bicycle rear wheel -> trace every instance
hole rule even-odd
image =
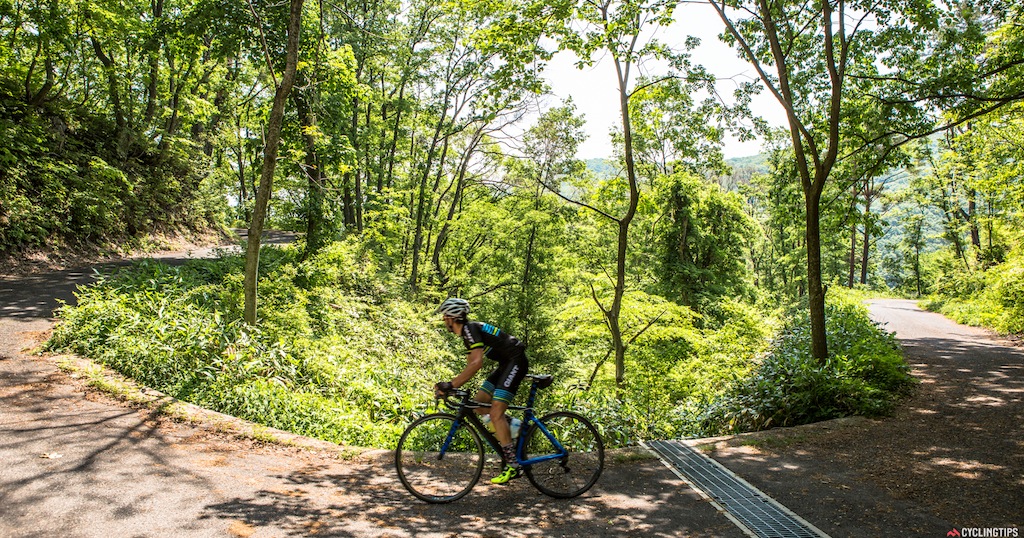
[[[421,500],[431,503],[444,503],[454,501],[466,495],[478,481],[482,473],[485,459],[483,445],[477,432],[463,421],[454,431],[455,417],[449,414],[440,413],[422,417],[411,424],[400,438],[395,454],[396,470],[402,483],[408,491]]]
[[[597,430],[587,419],[573,412],[555,412],[544,417],[539,420],[568,452],[567,456],[531,465],[525,467],[526,476],[535,487],[545,494],[557,498],[570,498],[580,495],[590,489],[597,481],[603,469],[603,443]],[[525,451],[527,459],[559,452],[553,443],[535,423],[527,432]]]

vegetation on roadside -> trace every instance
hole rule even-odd
[[[958,273],[950,276],[950,282],[941,284],[938,290],[923,302],[926,308],[939,312],[960,323],[989,328],[1003,334],[1024,334],[1024,256],[1017,255],[1006,262],[975,273]]]
[[[888,415],[902,396],[906,395],[915,383],[894,336],[881,330],[870,321],[866,307],[860,302],[840,295],[828,303],[827,332],[832,355],[823,365],[809,355],[809,335],[806,318],[801,314],[795,315],[773,341],[767,353],[758,360],[750,375],[736,379],[723,396],[707,408],[702,425],[707,433],[755,431],[774,427],[798,425],[854,415],[872,417]]]
[[[78,292],[78,306],[64,306],[50,346],[75,351],[176,398],[273,427],[348,445],[390,448],[409,418],[432,404],[430,387],[438,380],[449,378],[464,365],[459,343],[445,333],[429,305],[408,301],[371,251],[354,242],[338,242],[303,262],[300,247],[270,248],[264,252],[262,294],[265,316],[258,329],[241,324],[241,256],[191,261],[178,268],[147,260]],[[804,321],[794,318],[781,341],[764,355],[768,320],[736,303],[721,322],[698,329],[689,310],[658,303],[671,321],[637,339],[630,363],[631,379],[624,388],[604,380],[587,383],[593,367],[589,352],[602,338],[599,315],[582,316],[582,307],[568,308],[549,329],[566,337],[530,350],[535,370],[556,374],[557,384],[542,394],[541,408],[573,408],[594,418],[610,446],[629,446],[641,439],[675,437],[792,424],[836,416],[884,413],[907,379],[894,343],[868,321],[862,307],[847,301],[834,308],[836,363],[815,369],[806,352]],[[750,419],[755,410],[764,420]]]
[[[0,77],[0,258],[14,256],[24,251],[42,247],[80,249],[85,245],[106,246],[140,239],[157,232],[200,232],[223,224],[228,204],[192,154],[194,148],[185,143],[162,148],[142,137],[128,139],[122,151],[108,135],[112,127],[104,118],[60,98],[39,107],[19,102],[9,80]]]

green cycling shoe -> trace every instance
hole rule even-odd
[[[510,466],[506,466],[501,474],[491,479],[491,484],[504,484],[522,475],[522,472],[520,468]]]

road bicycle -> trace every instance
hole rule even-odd
[[[464,497],[476,485],[484,470],[486,457],[482,439],[498,457],[499,470],[505,463],[498,440],[483,424],[475,410],[490,407],[489,403],[473,401],[468,390],[452,390],[441,399],[453,413],[439,412],[420,417],[409,425],[399,440],[395,454],[395,465],[401,482],[412,495],[429,503],[448,503]],[[604,447],[599,433],[590,421],[574,412],[560,411],[537,418],[533,406],[538,390],[550,386],[553,380],[552,375],[527,375],[532,381],[526,406],[510,406],[509,411],[522,412],[523,417],[519,435],[516,441],[516,455],[529,481],[541,492],[554,498],[571,498],[583,494],[596,483],[603,469]]]

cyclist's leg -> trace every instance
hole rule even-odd
[[[505,417],[505,412],[512,403],[519,385],[526,376],[528,370],[525,354],[519,353],[504,364],[501,369],[501,374],[495,382],[495,396],[490,409],[490,416],[493,420]],[[507,421],[498,420],[495,431],[503,446],[512,446],[512,433]],[[509,462],[517,461],[513,456]]]
[[[515,453],[515,446],[512,441],[509,424],[504,420],[505,412],[511,403],[520,384],[527,374],[528,368],[525,354],[519,353],[499,367],[500,374],[494,382],[495,386],[491,410],[491,416],[495,426],[495,434],[501,444],[505,459],[508,465],[502,474],[492,479],[492,483],[499,484],[505,483],[521,474],[521,468]]]
[[[475,400],[482,403],[492,403],[495,389],[495,385],[501,373],[500,367],[488,375],[488,376],[476,393]],[[491,408],[485,407],[481,407],[474,410],[478,415],[489,415],[491,412]]]
[[[496,437],[503,446],[512,444],[511,432],[508,422],[505,418],[505,413],[512,401],[522,381],[528,373],[528,367],[525,354],[521,352],[519,354],[503,362],[495,372],[490,375],[485,383],[483,388],[493,388],[490,415],[495,428]]]
[[[499,440],[506,465],[501,473],[490,481],[494,484],[504,484],[521,475],[522,468],[515,454],[515,445],[512,441],[510,427],[505,418],[505,412],[509,406],[508,402],[500,399],[497,391],[491,409],[491,419],[495,429],[495,437]]]
[[[500,364],[498,368],[490,374],[476,394],[476,401],[492,404],[490,408],[479,408],[475,410],[478,414],[489,416],[496,438],[499,442],[504,461],[508,463],[500,474],[492,479],[492,483],[503,484],[514,478],[518,477],[521,473],[515,456],[514,445],[511,441],[510,429],[504,413],[508,407],[507,401],[495,400],[496,389],[495,385],[505,374],[505,368]]]

